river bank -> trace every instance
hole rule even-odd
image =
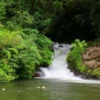
[[[100,79],[100,59],[99,61],[100,53],[100,49],[99,51],[100,46],[98,44],[100,43],[96,41],[92,42],[92,44],[89,43],[88,45],[85,41],[81,41],[77,40],[72,44],[73,46],[73,47],[71,51],[70,52],[67,57],[67,61],[69,64],[69,69],[71,69],[76,75],[80,75],[82,78],[89,79]]]

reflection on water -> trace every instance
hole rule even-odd
[[[99,100],[100,98],[100,94],[99,96],[100,90],[100,85],[98,84],[93,84],[73,83],[61,81],[51,80],[27,80],[29,81],[25,80],[27,81],[18,81],[10,83],[1,83],[0,86],[0,100]],[[42,87],[40,86],[44,86],[46,87],[45,89],[41,88],[36,88],[38,87]],[[2,90],[4,88],[7,90]]]

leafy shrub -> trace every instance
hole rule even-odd
[[[33,19],[33,23],[34,27],[41,31],[46,30],[44,29],[48,28],[49,25],[50,27],[51,22],[51,18],[49,16],[49,18],[45,16],[44,15],[43,13],[39,13],[37,10],[35,13],[34,11]]]
[[[6,14],[5,9],[5,5],[4,1],[0,1],[0,21],[4,19],[4,15]]]
[[[44,66],[48,66],[50,63],[51,65],[52,59],[51,57],[53,53],[51,45],[52,45],[52,41],[47,38],[46,36],[39,34],[39,33],[36,29],[32,29],[28,28],[26,29],[24,29],[24,33],[27,35],[25,35],[26,37],[24,38],[28,38],[28,36],[30,40],[34,41],[34,42],[38,49],[41,56],[40,64],[41,63],[40,65]],[[32,38],[33,39],[30,38],[31,36]]]
[[[81,41],[77,39],[77,41],[76,39],[74,43],[72,43],[72,49],[67,56],[67,62],[68,62],[71,69],[76,69],[80,72],[85,72],[87,68],[86,67],[83,63],[82,60],[82,54],[84,51],[87,45],[88,44],[84,41],[81,42]]]
[[[87,42],[86,44],[85,40],[81,41],[78,39],[77,38],[73,44],[72,42],[72,46],[73,48],[80,47],[80,48],[85,47],[87,46]]]
[[[40,35],[38,31],[34,29],[22,29],[15,31],[11,31],[4,28],[1,28],[0,31],[0,53],[0,81],[10,81],[19,78],[32,78],[32,73],[33,75],[37,68],[37,67],[41,66],[48,65],[51,63],[52,59],[52,53],[51,46],[52,42],[49,39],[42,35]]]
[[[24,43],[25,43],[24,51],[23,48],[20,53],[19,60],[20,58],[20,66],[17,71],[17,72],[19,76],[19,78],[31,78],[32,76],[32,75],[37,68],[39,66],[43,66],[51,64],[52,58],[51,59],[52,54],[52,50],[50,48],[52,43],[49,39],[44,36],[40,34],[39,33],[36,29],[32,29],[28,28],[26,29],[24,29],[23,32],[24,32],[23,37],[25,39]]]
[[[93,70],[91,74],[94,76],[98,76],[97,77],[99,76],[100,78],[100,68],[97,68]]]
[[[10,30],[5,29],[1,28],[3,29],[0,29],[0,52],[1,50],[0,59],[0,73],[1,71],[0,76],[0,81],[9,81],[14,79],[18,77],[17,76],[15,72],[14,66],[11,66],[11,60],[13,57],[18,55],[18,51],[16,47],[16,46],[20,44],[21,43],[17,41],[15,46],[12,41],[19,35],[18,31],[14,32],[8,31]]]
[[[24,48],[24,49],[21,50],[18,57],[19,61],[19,68],[17,69],[17,73],[19,76],[19,78],[32,78],[32,74],[33,74],[37,65],[40,65],[41,56],[37,47],[36,46],[36,45],[29,43],[27,43],[29,41],[26,41],[26,44]]]

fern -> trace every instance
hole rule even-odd
[[[11,58],[11,52],[6,49],[2,49],[4,50],[2,51],[5,57],[6,56],[8,59],[9,61]]]
[[[18,50],[15,48],[8,48],[8,50],[18,55]]]
[[[72,47],[74,48],[79,47],[83,48],[81,47],[87,47],[87,44],[85,40],[81,41],[78,39],[77,38],[73,44],[72,42]]]

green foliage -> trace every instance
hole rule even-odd
[[[100,68],[97,68],[93,70],[91,74],[94,76],[99,77],[100,75]]]
[[[37,66],[43,65],[43,66],[51,64],[52,59],[51,57],[52,55],[52,51],[53,50],[49,49],[52,43],[49,39],[44,36],[40,34],[39,33],[37,30],[33,29],[24,29],[23,31],[24,33],[23,38],[25,39],[24,43],[26,44],[24,48],[25,49],[21,51],[19,55],[20,65],[19,70],[18,68],[17,72],[19,76],[19,78],[31,78],[32,76],[32,72],[33,74],[36,69],[36,65]]]
[[[67,56],[67,61],[72,69],[76,69],[80,72],[82,73],[86,71],[87,68],[86,67],[83,63],[82,58],[82,54],[84,51],[87,45],[88,44],[84,41],[80,42],[81,41],[77,39],[77,41],[76,39],[74,43],[72,43],[72,49]]]
[[[43,35],[38,35],[38,37],[35,42],[37,45],[40,51],[41,57],[42,58],[41,62],[42,66],[46,66],[46,67],[51,64],[51,60],[52,62],[51,57],[51,56],[53,53],[51,45],[52,43],[48,38]]]
[[[21,26],[31,25],[33,21],[33,19],[31,15],[26,11],[16,11],[16,16],[12,18],[14,19],[12,20],[15,20],[15,23],[19,23],[20,27]]]
[[[6,56],[9,61],[11,59],[11,55],[10,51],[9,51],[5,49],[3,49],[2,53]]]
[[[18,1],[12,0],[1,0],[0,3],[0,53],[0,81],[9,81],[18,78],[31,78],[35,71],[40,66],[47,66],[51,63],[52,59],[52,50],[51,46],[52,42],[47,38],[39,33],[39,31],[44,34],[48,32],[49,29],[48,28],[51,22],[51,18],[53,9],[53,2],[50,0],[49,1],[43,0],[42,1],[38,0],[32,1],[34,0],[16,0]],[[52,7],[52,12],[51,10]]]
[[[73,44],[72,42],[72,47],[74,48],[78,47],[82,48],[83,47],[87,47],[87,42],[86,44],[85,40],[81,41],[78,39],[77,38]]]
[[[45,30],[46,29],[50,26],[51,20],[51,18],[47,17],[43,14],[42,14],[38,11],[36,12],[34,12],[33,18],[33,22],[34,28],[38,29],[39,30],[44,33],[46,32],[44,32]]]
[[[4,4],[3,0],[0,2],[0,20],[1,22],[4,18],[5,13],[6,15],[5,6],[5,2]]]
[[[4,63],[0,62],[0,82],[7,82],[15,79],[16,78],[18,77],[15,75],[15,71],[11,68],[11,66],[3,64]]]
[[[1,50],[0,59],[0,72],[1,70],[0,77],[0,81],[9,81],[14,79],[17,78],[16,72],[15,71],[14,66],[11,66],[11,60],[13,57],[14,56],[18,55],[18,51],[16,47],[16,46],[20,44],[20,42],[13,43],[13,39],[14,41],[15,39],[19,34],[19,31],[12,32],[6,29],[2,28],[0,28],[0,52]],[[15,44],[17,45],[14,45]]]
[[[48,38],[43,35],[38,35],[38,37],[36,41],[36,42],[40,48],[44,47],[42,48],[47,48],[51,45],[49,44],[53,44],[52,43]]]
[[[1,0],[0,3],[0,23],[1,23],[8,26],[9,28],[14,29],[14,26],[18,27],[18,26],[26,28],[25,27],[35,28],[39,30],[40,32],[44,33],[48,33],[48,32],[50,29],[50,25],[53,24],[56,31],[56,27],[58,31],[53,33],[59,36],[63,33],[73,33],[78,34],[77,37],[83,36],[80,38],[84,38],[84,36],[88,38],[88,33],[90,37],[91,35],[98,36],[100,31],[100,15],[99,11],[100,7],[100,1],[94,0],[55,0],[34,0]],[[65,36],[65,35],[66,34],[62,35]],[[66,36],[68,36],[67,34]],[[52,21],[53,20],[55,21]]]
[[[7,21],[5,25],[6,25],[6,29],[10,30],[11,31],[15,31],[20,30],[20,25],[19,25],[13,21]]]
[[[17,31],[12,31],[5,29],[5,27],[0,29],[0,52],[1,50],[0,57],[0,81],[10,81],[19,78],[32,78],[33,75],[36,70],[39,66],[43,66],[51,64],[52,58],[52,53],[51,46],[52,42],[47,38],[39,33],[36,29],[29,29],[31,28],[16,30]]]

